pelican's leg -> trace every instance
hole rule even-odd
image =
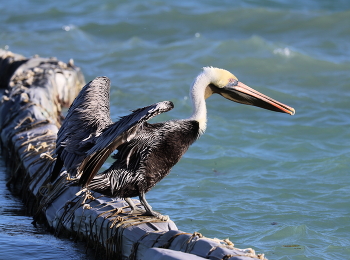
[[[150,206],[146,200],[144,191],[143,193],[142,191],[139,196],[140,201],[141,203],[144,207],[146,211],[143,215],[148,216],[153,216],[165,221],[167,221],[169,218],[170,217],[166,215],[164,216],[157,212],[153,211],[151,206]]]
[[[151,206],[150,206],[146,200],[145,195],[144,191],[143,193],[142,191],[139,196],[140,201],[141,203],[144,207],[146,211],[145,215],[146,214],[151,216],[155,216],[155,214],[159,214],[153,211]]]
[[[124,198],[124,199],[128,204],[131,209],[132,213],[136,208],[136,205],[134,203],[131,198],[127,197],[129,198]]]
[[[141,214],[145,213],[145,211],[137,207],[131,198],[127,197],[129,198],[124,198],[124,199],[128,204],[131,209],[130,214]]]

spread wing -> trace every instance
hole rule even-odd
[[[78,175],[80,175],[79,183],[84,186],[88,185],[97,173],[110,154],[122,144],[134,138],[138,131],[146,121],[160,114],[171,110],[174,106],[171,101],[164,101],[146,107],[135,110],[130,114],[121,118],[119,121],[109,126],[100,136],[96,138],[96,143],[87,153],[86,157],[78,168]]]
[[[110,118],[110,106],[109,102],[110,84],[110,80],[106,77],[97,77],[83,87],[79,94],[75,99],[68,111],[67,115],[61,127],[58,132],[58,136],[56,142],[56,148],[57,160],[51,176],[51,181],[55,180],[59,174],[63,164],[70,175],[75,176],[77,167],[86,156],[86,152],[94,145],[95,136],[100,134],[105,128],[113,123]]]

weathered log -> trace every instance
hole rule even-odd
[[[3,90],[3,94],[0,109],[1,149],[10,173],[10,178],[8,185],[11,190],[20,194],[30,214],[34,215],[37,221],[42,221],[57,234],[66,233],[79,239],[85,240],[88,246],[99,252],[103,252],[107,258],[124,259],[229,259],[265,259],[263,255],[258,255],[251,249],[237,249],[230,241],[206,238],[198,233],[188,233],[178,230],[174,222],[170,220],[165,221],[152,217],[129,215],[130,209],[124,200],[105,197],[93,192],[89,193],[83,192],[79,195],[80,188],[69,183],[66,179],[66,171],[61,172],[61,177],[52,185],[49,181],[54,159],[55,140],[62,119],[61,108],[69,106],[85,83],[83,75],[79,68],[74,65],[72,60],[66,64],[54,58],[47,59],[38,57],[28,58],[6,51],[0,50],[0,86]]]

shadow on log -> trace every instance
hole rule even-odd
[[[174,222],[170,220],[164,221],[152,217],[129,215],[130,209],[124,200],[105,197],[98,193],[78,194],[80,188],[76,186],[70,186],[66,179],[66,172],[62,172],[60,178],[52,185],[49,181],[54,162],[53,154],[58,130],[62,120],[61,108],[69,106],[85,83],[84,77],[80,69],[70,60],[67,64],[54,58],[42,58],[38,57],[28,58],[0,49],[0,87],[3,91],[0,110],[1,148],[2,154],[6,161],[10,177],[8,187],[14,192],[21,196],[29,213],[35,217],[37,221],[44,223],[57,235],[63,233],[80,240],[86,241],[87,245],[111,259],[142,259],[146,260],[177,259],[195,260],[200,259],[221,259],[230,260],[265,259],[263,255],[258,255],[251,249],[238,249],[228,240],[224,240],[205,238],[199,232],[188,233],[178,230]]]

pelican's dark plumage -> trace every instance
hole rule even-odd
[[[109,102],[110,80],[105,77],[99,77],[88,83],[81,91],[71,106],[64,122],[58,133],[56,153],[57,161],[52,176],[52,181],[57,177],[63,165],[71,176],[78,177],[79,184],[86,188],[96,191],[108,196],[124,198],[133,210],[137,210],[130,197],[138,196],[148,215],[159,216],[146,201],[145,194],[170,172],[171,168],[176,164],[194,141],[205,131],[207,122],[206,99],[213,94],[217,93],[230,100],[240,103],[258,106],[270,110],[291,114],[295,113],[294,109],[260,93],[238,81],[236,77],[226,70],[210,67],[205,67],[195,80],[191,88],[190,95],[193,105],[193,115],[187,119],[177,120],[171,120],[164,122],[151,124],[146,121],[161,113],[169,111],[173,108],[173,102],[165,101],[135,110],[130,114],[113,123],[110,117]],[[112,156],[115,160],[109,169],[97,174],[102,165],[114,150],[118,152]]]
[[[56,148],[57,160],[51,177],[51,181],[55,180],[59,174],[63,164],[68,173],[72,176],[76,176],[77,171],[77,167],[86,156],[86,152],[95,145],[95,138],[102,133],[105,128],[113,123],[110,117],[109,99],[110,87],[110,80],[106,77],[100,77],[85,85],[73,102],[61,127],[58,132],[58,136],[56,142]]]

